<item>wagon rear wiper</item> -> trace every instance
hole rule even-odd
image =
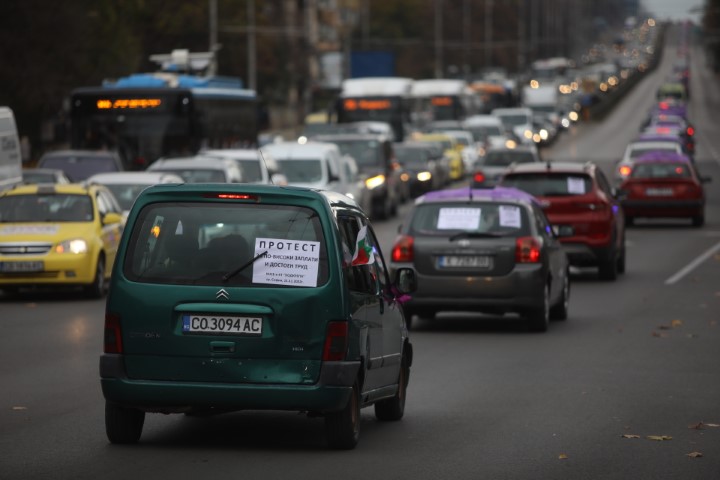
[[[452,242],[460,238],[495,238],[502,237],[502,234],[486,232],[478,232],[466,231],[464,232],[460,232],[449,237],[449,241]]]
[[[244,269],[253,264],[260,258],[265,256],[269,252],[266,250],[248,261],[239,267],[225,274],[222,278],[223,281],[226,282],[230,279],[243,271]]]

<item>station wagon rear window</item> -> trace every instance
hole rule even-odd
[[[631,174],[631,178],[688,178],[691,176],[688,166],[686,165],[674,163],[637,163]]]
[[[318,215],[313,210],[302,207],[276,205],[193,203],[159,203],[146,206],[141,212],[132,232],[123,271],[130,281],[186,285],[219,285],[261,287],[273,286],[288,287],[314,287],[326,284],[328,277],[327,252]]]
[[[569,196],[584,195],[592,192],[592,179],[587,175],[579,173],[533,173],[531,174],[514,174],[506,176],[502,181],[503,187],[513,187],[535,196]]]
[[[450,236],[460,232],[465,232],[482,236],[486,235],[490,237],[499,236],[518,236],[527,235],[529,231],[527,213],[525,208],[517,204],[492,202],[454,203],[444,203],[419,204],[413,215],[410,226],[411,235]]]

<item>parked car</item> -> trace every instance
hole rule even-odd
[[[361,177],[370,193],[371,201],[368,211],[371,217],[381,219],[386,219],[395,215],[399,206],[404,198],[408,197],[409,193],[403,192],[405,185],[400,177],[402,173],[400,165],[395,159],[392,143],[392,137],[379,134],[339,134],[335,135],[324,135],[316,137],[317,141],[332,143],[338,146],[342,154],[353,158],[357,164]]]
[[[486,188],[495,186],[510,167],[510,165],[528,163],[539,163],[542,161],[536,146],[531,144],[525,145],[514,145],[510,148],[506,147],[494,147],[487,150],[485,156],[480,159],[476,164],[471,182],[473,188]]]
[[[236,162],[241,172],[242,183],[254,183],[267,184],[286,185],[287,181],[279,166],[272,155],[265,149],[215,149],[213,150],[206,150],[201,153],[207,156],[230,159]]]
[[[160,159],[154,162],[148,167],[148,171],[173,173],[179,176],[187,183],[237,183],[242,182],[242,177],[240,169],[235,161],[230,159],[213,157],[205,155],[198,155],[189,157],[166,158]]]
[[[59,150],[46,153],[42,155],[37,164],[38,168],[58,169],[63,171],[70,181],[74,183],[83,181],[92,175],[98,173],[124,171],[122,161],[116,152],[100,150],[99,151],[89,150]]]
[[[88,297],[97,298],[104,295],[106,283],[110,276],[123,226],[120,208],[112,194],[104,186],[96,185],[83,186],[76,184],[42,184],[21,186],[0,194],[0,289],[13,293],[27,287],[81,287]]]
[[[391,269],[411,268],[416,271],[417,289],[410,300],[404,304],[406,321],[410,322],[413,315],[423,318],[433,318],[438,311],[469,311],[496,314],[517,313],[526,318],[532,330],[547,331],[550,318],[567,319],[570,289],[567,257],[560,243],[553,233],[540,205],[530,194],[514,189],[460,189],[433,191],[418,198],[393,247]]]
[[[111,443],[135,443],[140,439],[146,412],[201,414],[239,410],[288,410],[324,417],[326,438],[330,448],[351,449],[358,443],[361,424],[360,408],[373,405],[378,421],[397,421],[403,417],[413,353],[400,302],[403,294],[412,293],[415,279],[412,269],[399,269],[391,280],[383,253],[367,217],[354,201],[338,193],[296,187],[244,184],[186,184],[178,186],[156,185],[143,191],[131,211],[119,249],[106,306],[104,352],[100,359],[100,381],[105,401],[105,429]]]
[[[633,170],[620,187],[623,194],[622,204],[624,209],[626,224],[633,225],[635,218],[690,218],[694,227],[699,227],[705,224],[705,196],[703,183],[710,181],[710,177],[701,177],[696,170],[694,165],[686,155],[666,152],[651,152],[636,158]]]
[[[501,186],[517,188],[534,196],[540,200],[553,228],[560,237],[571,264],[580,267],[590,266],[598,268],[599,278],[607,280],[616,280],[618,273],[625,273],[626,256],[624,215],[616,191],[611,186],[601,169],[595,163],[548,162],[513,165],[499,182]]]
[[[69,179],[62,170],[58,169],[40,168],[24,168],[22,171],[22,175],[23,183],[28,184],[48,183],[51,184],[66,184],[71,183]]]
[[[146,188],[154,184],[171,183],[184,183],[183,178],[174,173],[158,171],[133,171],[129,172],[113,172],[93,175],[87,179],[86,184],[98,184],[104,186],[111,191],[121,208],[124,216],[127,216],[134,202],[140,193]]]
[[[353,199],[367,212],[371,207],[371,195],[363,182],[354,159],[350,157],[342,155],[337,145],[325,142],[308,142],[303,144],[292,142],[285,142],[266,146],[267,151],[276,161],[280,170],[286,179],[288,185],[334,191],[345,195]]]

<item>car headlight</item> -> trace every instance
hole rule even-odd
[[[428,171],[418,172],[417,177],[418,181],[425,182],[423,181],[428,181],[432,178],[432,174]]]
[[[528,129],[524,131],[524,137],[528,139],[532,139],[533,133],[531,130]]]
[[[367,179],[365,181],[366,187],[371,190],[376,188],[380,186],[385,183],[385,176],[381,174]]]
[[[54,250],[55,252],[60,254],[65,253],[82,254],[88,252],[88,246],[86,241],[82,239],[73,239],[69,240],[66,240],[57,244]]]

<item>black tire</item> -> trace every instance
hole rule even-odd
[[[333,449],[343,450],[347,450],[355,448],[359,440],[360,428],[360,388],[357,379],[352,388],[352,393],[347,403],[343,409],[337,412],[330,413],[325,416],[325,423],[326,437],[329,447]]]
[[[105,420],[106,434],[110,442],[114,444],[128,444],[137,443],[141,436],[145,417],[145,412],[140,410],[130,408],[126,408],[107,402],[106,401],[105,412]]]
[[[603,261],[598,265],[598,275],[601,280],[610,281],[614,281],[617,279],[618,271],[618,266],[617,255],[613,254],[610,258]]]
[[[570,285],[569,272],[566,272],[564,278],[561,296],[557,304],[553,305],[550,310],[550,318],[553,320],[566,320],[568,317],[570,290]]]
[[[632,226],[634,223],[634,217],[629,216],[625,216],[625,225],[628,226]]]
[[[400,369],[398,381],[398,391],[394,397],[375,403],[374,407],[376,418],[381,421],[398,421],[403,417],[405,405],[407,387],[409,379],[409,369],[405,354],[403,354]]]
[[[547,332],[549,325],[550,310],[549,303],[549,285],[546,284],[544,288],[543,303],[542,307],[535,308],[528,311],[526,316],[530,330],[536,332]]]
[[[623,241],[622,248],[617,260],[617,273],[620,274],[624,274],[626,271],[626,251],[624,239]]]
[[[704,215],[700,215],[698,216],[692,217],[692,225],[695,227],[701,227],[705,224],[705,219]]]
[[[100,256],[98,259],[94,279],[92,283],[85,287],[85,295],[89,298],[95,299],[100,298],[104,295],[105,291],[105,280],[104,276],[105,270],[105,264],[104,257]]]

